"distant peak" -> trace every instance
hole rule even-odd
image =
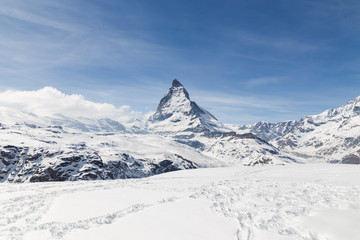
[[[176,79],[174,79],[172,83],[172,87],[177,87],[184,86]]]

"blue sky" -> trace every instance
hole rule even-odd
[[[118,107],[128,104],[134,111],[147,112],[154,109],[169,87],[173,78],[177,78],[188,90],[192,99],[215,115],[221,122],[234,123],[251,123],[261,120],[273,122],[299,118],[304,115],[317,114],[328,108],[335,108],[360,95],[360,1],[322,0],[313,1],[303,0],[204,1],[171,1],[71,0],[58,1],[52,0],[34,1],[0,0],[0,90],[36,90],[50,85],[66,94],[82,94],[90,101],[111,103]]]

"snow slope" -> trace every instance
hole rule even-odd
[[[0,184],[0,239],[37,239],[144,239],[190,239],[228,240],[249,239],[255,240],[272,239],[293,239],[332,240],[339,239],[356,240],[360,234],[358,226],[360,219],[360,165],[312,164],[292,164],[284,166],[266,166],[198,169],[167,173],[148,178],[136,179],[50,183]]]

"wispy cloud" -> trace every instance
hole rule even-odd
[[[315,103],[297,101],[284,97],[276,96],[272,96],[264,94],[240,95],[214,91],[206,91],[194,89],[191,92],[191,98],[201,106],[209,111],[219,120],[225,123],[242,124],[252,124],[259,121],[275,122],[289,120],[299,120],[304,114],[295,110],[301,106],[313,106]]]
[[[228,94],[222,92],[210,91],[198,91],[194,90],[192,94],[197,101],[205,105],[213,107],[215,106],[223,108],[226,107],[236,107],[237,109],[241,109],[245,110],[250,108],[263,109],[279,112],[286,112],[290,103],[285,99],[271,97],[259,96],[243,96]]]
[[[280,50],[298,52],[306,52],[314,50],[319,49],[319,46],[313,44],[303,42],[296,39],[291,38],[267,36],[266,35],[258,34],[247,31],[234,29],[228,31],[228,33],[236,38],[237,40],[246,44],[267,47],[276,49]]]
[[[249,87],[255,87],[267,85],[272,85],[280,83],[282,79],[281,77],[263,77],[259,78],[256,78],[245,81],[245,85],[247,85]]]
[[[114,69],[120,72],[141,72],[162,65],[174,66],[180,61],[182,52],[175,48],[157,43],[149,33],[140,29],[135,32],[127,28],[124,23],[121,28],[114,29],[109,22],[106,28],[102,25],[101,20],[106,18],[106,12],[98,13],[95,6],[91,7],[91,2],[82,7],[75,4],[64,6],[57,2],[38,2],[35,8],[25,1],[18,4],[13,4],[9,1],[5,1],[0,8],[0,18],[4,16],[21,20],[21,23],[7,20],[3,22],[2,37],[0,41],[0,57],[6,65],[0,66],[0,73],[2,78],[18,76],[30,76],[46,78],[46,73],[52,78],[54,70],[61,68],[79,69],[83,68],[90,69],[94,67],[99,68]],[[87,7],[92,10],[88,13],[78,11],[83,7]],[[133,21],[142,22],[141,18]],[[115,19],[120,21],[121,17]]]
[[[22,9],[6,7],[2,6],[0,9],[0,15],[2,15],[18,19],[23,21],[45,26],[57,29],[71,32],[75,32],[79,30],[80,29],[75,28],[73,24],[64,24],[66,23],[60,21],[56,21],[50,18],[41,16],[40,15],[25,11],[21,10]]]

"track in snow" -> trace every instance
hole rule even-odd
[[[277,166],[201,169],[168,173],[144,179],[105,181],[44,183],[26,184],[0,184],[0,239],[97,239],[101,238],[108,239],[195,239],[320,239],[356,239],[360,232],[356,225],[360,220],[360,167],[352,165],[297,165]]]

